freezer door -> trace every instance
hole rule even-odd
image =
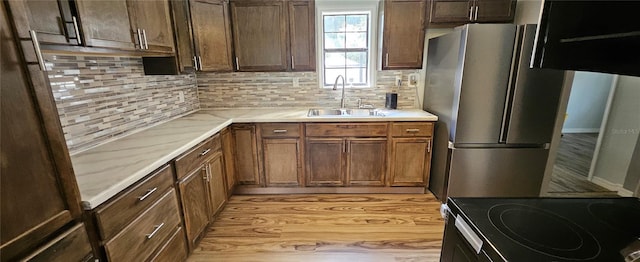
[[[518,39],[516,59],[513,64],[511,80],[503,126],[500,143],[515,144],[541,144],[550,142],[554,126],[564,79],[564,71],[551,69],[530,69],[529,66],[532,54],[536,25],[525,25],[518,28]]]
[[[448,197],[535,197],[539,196],[541,186],[548,154],[548,150],[541,148],[454,148],[451,153],[450,170],[448,181]]]

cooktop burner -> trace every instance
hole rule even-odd
[[[533,251],[552,257],[570,260],[587,260],[595,258],[599,255],[601,248],[594,236],[585,229],[564,217],[545,210],[525,205],[517,204],[499,204],[490,208],[488,212],[489,219],[495,228],[496,228],[503,234],[518,244]],[[541,225],[545,227],[531,226],[535,224]]]
[[[640,237],[640,208],[618,204],[608,203],[591,203],[588,207],[589,213],[598,221],[604,224],[610,228],[624,234],[629,234],[636,237]]]

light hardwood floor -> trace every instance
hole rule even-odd
[[[430,194],[360,194],[356,195],[340,194],[315,194],[311,195],[234,195],[187,261],[253,261],[304,262],[327,261],[337,262],[344,261],[354,262],[359,261],[438,261],[444,226],[444,222],[439,213],[440,203]]]

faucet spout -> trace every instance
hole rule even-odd
[[[342,78],[342,88],[341,101],[340,108],[345,108],[345,81],[344,76],[340,75],[338,75],[335,80],[333,87],[333,90],[337,90],[338,79]]]

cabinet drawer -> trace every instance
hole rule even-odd
[[[397,137],[418,137],[432,136],[433,132],[433,123],[421,122],[405,122],[401,123],[392,123],[392,136]]]
[[[299,124],[290,124],[277,123],[273,124],[261,124],[260,129],[262,137],[299,137],[300,135]]]
[[[348,136],[359,137],[374,137],[387,136],[387,123],[381,123],[345,123],[315,124],[317,123],[306,124],[306,136],[327,137],[344,137]]]
[[[126,191],[120,196],[103,207],[99,207],[95,213],[99,231],[103,239],[109,239],[120,231],[124,227],[128,224],[139,214],[150,206],[164,194],[168,189],[172,187],[174,181],[172,169],[168,165]]]
[[[213,155],[214,152],[221,149],[221,143],[220,138],[218,133],[212,137],[208,139],[180,157],[175,161],[176,171],[178,180],[190,173],[194,169],[198,167]]]
[[[87,261],[93,257],[92,250],[84,224],[82,223],[65,232],[36,251],[23,260],[26,261],[43,261],[52,262],[83,261]]]
[[[158,251],[153,258],[148,261],[155,262],[166,262],[185,261],[187,257],[187,250],[184,232],[180,226],[175,231],[175,232],[165,244]]]
[[[112,239],[105,244],[104,247],[109,261],[145,261],[151,254],[155,250],[173,233],[175,229],[181,222],[175,190],[172,189],[164,195],[148,209]]]

